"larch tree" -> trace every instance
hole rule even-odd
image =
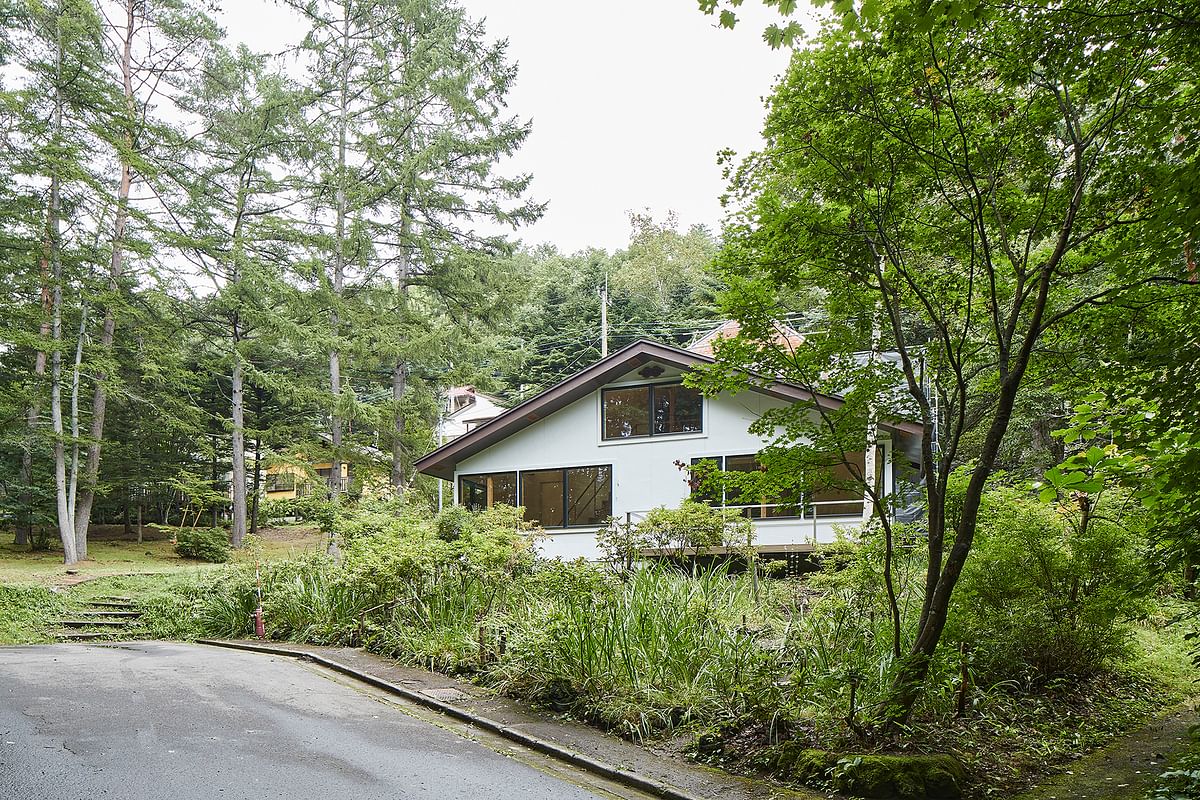
[[[240,47],[234,52],[219,47],[207,61],[184,105],[197,132],[180,142],[181,159],[168,170],[177,191],[171,200],[178,229],[169,242],[212,287],[211,293],[196,299],[197,322],[212,333],[227,371],[228,401],[227,432],[231,467],[232,543],[239,548],[247,531],[246,390],[249,340],[279,330],[279,307],[285,305],[288,289],[282,278],[297,237],[289,211],[298,204],[288,167],[302,147],[298,136],[300,95],[283,76],[270,70],[267,59]]]
[[[57,523],[67,564],[86,556],[86,546],[80,551],[74,533],[74,509],[71,474],[77,474],[77,467],[68,456],[68,438],[64,421],[64,388],[67,383],[63,360],[68,347],[63,328],[72,276],[87,259],[88,233],[97,230],[104,215],[95,202],[97,182],[88,156],[102,139],[113,95],[100,77],[102,59],[101,22],[93,5],[85,0],[60,0],[52,3],[28,2],[22,11],[17,61],[29,78],[20,95],[27,105],[16,134],[26,155],[20,173],[35,186],[44,186],[44,213],[38,269],[42,283],[42,303],[46,315],[39,327],[40,338],[34,368],[35,378],[45,370],[48,358],[50,373],[50,403]],[[39,400],[32,400],[26,415],[32,434],[39,422]],[[22,456],[22,479],[28,484],[32,483],[31,447]],[[79,354],[73,373],[79,373],[85,325],[71,350]],[[77,394],[73,393],[72,430],[77,433],[78,415]]]
[[[77,551],[86,555],[88,530],[99,486],[100,464],[112,367],[112,352],[119,312],[123,309],[127,268],[126,258],[131,246],[130,216],[144,228],[152,228],[143,210],[131,205],[131,192],[153,174],[156,151],[166,142],[156,105],[170,107],[172,93],[180,88],[181,77],[199,64],[217,37],[217,26],[205,13],[177,0],[150,3],[145,0],[111,0],[100,5],[108,67],[102,74],[114,82],[119,99],[109,111],[106,137],[116,174],[112,191],[106,288],[97,301],[104,308],[97,352],[92,358],[92,395],[86,456],[74,518]]]
[[[304,45],[313,53],[310,84],[315,99],[309,115],[316,140],[327,144],[315,160],[310,195],[326,270],[321,280],[329,298],[330,435],[334,461],[333,477],[340,477],[345,412],[357,403],[342,396],[346,349],[372,360],[383,352],[390,359],[391,395],[385,438],[392,443],[391,486],[399,492],[405,484],[405,398],[413,353],[431,354],[440,348],[429,335],[438,317],[454,316],[441,330],[464,324],[483,307],[499,308],[492,280],[510,246],[494,229],[532,221],[542,208],[523,199],[529,176],[506,178],[496,173],[499,160],[515,151],[529,134],[529,125],[505,113],[504,102],[516,70],[505,59],[505,43],[489,41],[483,26],[447,0],[298,0],[292,4],[312,26]],[[388,319],[377,319],[382,307]]]

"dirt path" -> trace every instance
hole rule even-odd
[[[1195,699],[1154,720],[1137,730],[1116,740],[1108,746],[1072,763],[1068,771],[1022,796],[1017,800],[1141,800],[1168,763],[1179,754],[1189,742],[1189,728],[1200,722],[1200,714],[1197,710],[1200,698]]]

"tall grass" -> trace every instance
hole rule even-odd
[[[480,630],[493,632],[490,638],[485,632],[485,649],[489,638],[495,639],[495,610],[502,606],[508,595],[506,586],[489,581],[469,571],[451,568],[437,570],[414,581],[407,582],[385,609],[378,624],[371,627],[367,641],[369,647],[403,661],[446,672],[457,673],[477,670],[483,666],[480,662]]]
[[[609,591],[560,595],[551,599],[527,593],[511,615],[512,651],[493,672],[503,689],[588,713],[632,735],[643,736],[655,730],[686,722],[730,717],[744,711],[746,690],[780,668],[778,650],[764,646],[783,622],[755,603],[750,579],[716,570],[689,576],[667,566],[654,566],[636,571]]]
[[[68,607],[68,602],[63,596],[41,586],[10,586],[0,585],[0,644],[19,644],[49,641],[47,629],[55,618],[63,613]]]

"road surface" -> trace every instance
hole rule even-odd
[[[200,646],[162,643],[124,643],[108,645],[52,645],[0,648],[0,797],[36,800],[189,800],[283,798],[291,800],[453,799],[516,800],[584,800],[641,796],[585,775],[501,740],[444,720],[424,710],[398,703],[317,668],[287,659]]]

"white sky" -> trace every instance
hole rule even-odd
[[[752,0],[738,12],[742,21],[734,31],[715,28],[715,19],[699,13],[695,0],[459,0],[473,17],[486,17],[490,36],[510,40],[509,59],[520,64],[519,78],[510,94],[510,110],[533,121],[533,132],[519,155],[504,167],[508,172],[533,172],[532,198],[551,204],[542,220],[518,234],[527,243],[551,242],[568,253],[591,245],[613,250],[628,243],[628,212],[649,210],[659,220],[673,209],[684,227],[699,223],[718,231],[722,214],[718,197],[725,187],[715,155],[726,146],[744,154],[758,147],[764,110],[762,101],[787,63],[787,51],[771,51],[760,38],[773,13]],[[258,50],[277,51],[304,35],[301,25],[267,0],[228,0],[221,18],[230,38]]]

